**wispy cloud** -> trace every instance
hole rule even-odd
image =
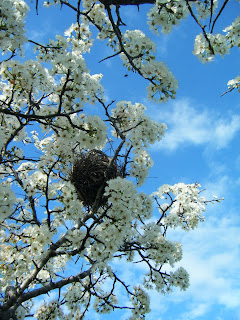
[[[219,149],[225,148],[232,140],[240,130],[240,116],[238,115],[224,116],[216,114],[204,108],[195,107],[188,99],[181,99],[183,100],[177,101],[170,105],[169,111],[158,111],[158,119],[165,122],[169,127],[163,140],[154,146],[157,149],[164,149],[170,151],[174,151],[181,147],[195,145],[200,146],[210,146]]]
[[[207,206],[206,217],[206,221],[200,224],[199,228],[189,232],[185,232],[178,229],[171,230],[168,234],[168,238],[174,241],[180,241],[183,245],[183,258],[176,267],[183,266],[188,272],[190,276],[190,287],[185,291],[174,290],[174,292],[169,295],[164,296],[154,291],[150,291],[151,303],[151,308],[152,312],[145,318],[149,320],[170,320],[177,317],[177,320],[205,320],[212,319],[211,315],[214,314],[214,319],[228,319],[229,314],[234,317],[231,319],[239,319],[240,301],[240,278],[239,274],[240,264],[240,257],[239,253],[240,243],[240,235],[239,230],[240,220],[237,207],[232,206],[231,199],[228,195],[235,192],[238,187],[226,174],[206,184],[208,190],[206,197],[210,199],[215,192],[220,196],[226,195],[226,199],[219,204]],[[141,279],[142,274],[146,271],[143,265],[139,264],[135,265],[136,269],[124,262],[121,269],[121,275],[123,275],[126,283],[132,283],[132,279]]]
[[[151,312],[145,319],[152,320],[169,320],[175,318],[177,313],[177,320],[211,319],[211,313],[214,309],[214,315],[221,317],[222,309],[227,315],[230,311],[233,315],[237,314],[240,307],[240,284],[239,271],[240,267],[239,250],[240,242],[239,223],[233,215],[233,218],[224,215],[225,206],[218,210],[219,216],[217,217],[210,216],[206,222],[201,224],[199,228],[191,232],[186,232],[178,230],[173,230],[169,236],[173,240],[180,241],[183,245],[183,259],[179,262],[179,266],[183,266],[188,272],[190,276],[190,287],[185,291],[174,290],[174,292],[165,296],[153,290],[149,292],[151,300]],[[120,273],[126,283],[132,283],[132,279],[140,279],[145,268],[139,264],[137,269],[133,269],[132,266],[124,262],[122,264]]]
[[[191,320],[196,319],[199,317],[203,316],[209,311],[210,307],[211,306],[207,303],[192,303],[194,304],[190,304],[190,311],[183,313],[182,317],[181,315],[181,319],[187,320]]]
[[[228,213],[226,205],[222,205],[218,210],[218,216],[211,216],[201,225],[199,229],[189,233],[183,234],[181,240],[183,244],[183,259],[180,264],[187,269],[190,275],[190,279],[191,285],[187,292],[178,294],[177,299],[182,302],[188,300],[192,302],[188,304],[187,311],[188,316],[184,315],[183,319],[198,319],[199,316],[209,312],[211,308],[222,306],[227,309],[234,309],[238,310],[240,306],[240,285],[239,270],[240,266],[239,251],[240,244],[239,221],[233,213]]]

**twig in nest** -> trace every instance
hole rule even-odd
[[[100,206],[104,206],[107,201],[107,197],[103,196],[104,191],[106,184],[107,180],[113,179],[119,176],[124,176],[121,166],[116,163],[116,160],[110,167],[111,158],[109,157],[103,152],[99,150],[94,150],[79,154],[74,162],[71,175],[70,180],[75,187],[78,194],[79,198],[85,206],[92,206],[96,198],[99,189],[104,183],[104,186],[99,204]]]

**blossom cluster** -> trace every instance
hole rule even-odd
[[[175,98],[176,90],[178,86],[177,82],[173,75],[165,64],[156,60],[154,43],[140,30],[128,30],[122,34],[118,24],[113,23],[113,15],[107,14],[104,5],[96,0],[86,0],[82,2],[83,9],[81,18],[84,25],[83,36],[85,31],[88,36],[82,38],[88,38],[87,42],[93,43],[89,39],[89,21],[98,28],[98,39],[107,39],[109,44],[117,54],[120,54],[124,64],[128,69],[138,73],[145,78],[149,80],[149,85],[147,89],[148,97],[156,101],[167,101],[169,97]],[[150,29],[157,32],[160,27],[163,34],[171,32],[174,26],[180,24],[181,21],[187,18],[190,14],[204,32],[195,38],[194,53],[202,62],[212,61],[215,55],[219,54],[222,55],[229,53],[230,48],[239,46],[239,17],[236,18],[232,24],[224,29],[225,34],[218,33],[214,34],[213,30],[216,22],[224,8],[225,4],[217,11],[220,2],[217,0],[210,1],[162,0],[157,0],[148,13],[148,24]],[[60,0],[47,1],[46,5],[60,4]],[[209,18],[209,33],[205,32],[206,18]],[[82,28],[75,24],[70,29],[70,34],[74,30],[80,34],[76,29]]]
[[[137,320],[142,318],[144,319],[145,318],[145,314],[150,312],[150,300],[148,295],[140,286],[136,286],[135,288],[134,286],[134,294],[131,299],[133,304],[134,308],[132,312],[132,316],[128,319],[131,320]]]
[[[47,303],[45,302],[37,311],[34,315],[38,320],[45,320],[46,318],[46,314],[48,314],[48,319],[53,320],[60,318],[64,316],[64,314],[60,307],[59,308],[59,303],[56,299],[54,302],[54,300],[49,303]]]
[[[81,20],[81,24],[79,25],[78,23],[74,23],[66,30],[64,34],[67,38],[67,41],[71,43],[72,45],[72,52],[77,55],[89,52],[93,44],[93,40],[90,35],[92,35],[90,30],[89,25],[86,20],[86,18],[82,17]]]
[[[222,55],[223,56],[229,53],[230,47],[231,49],[230,44],[226,41],[226,37],[224,35],[220,34],[212,35],[214,34],[207,34],[207,39],[205,38],[203,34],[199,34],[195,39],[194,49],[193,53],[203,62],[209,61],[213,60],[214,56],[218,54]],[[209,43],[210,41],[211,46],[210,48]]]
[[[142,104],[139,103],[133,104],[129,101],[121,101],[116,104],[116,108],[112,109],[112,118],[114,119],[116,128],[112,131],[114,136],[118,136],[118,130],[128,138],[126,142],[126,146],[132,146],[134,156],[133,161],[131,164],[131,175],[137,178],[138,185],[142,184],[147,176],[150,168],[152,167],[153,163],[147,151],[148,145],[159,141],[163,138],[165,131],[167,127],[164,123],[159,123],[153,120],[145,114],[146,107]]]
[[[189,184],[179,183],[173,186],[171,186],[166,184],[160,187],[157,192],[155,192],[151,195],[155,198],[164,199],[166,200],[171,199],[171,195],[174,196],[174,201],[171,201],[170,204],[166,203],[162,203],[159,207],[160,214],[163,214],[164,218],[161,223],[166,226],[175,228],[179,226],[180,227],[186,230],[195,229],[198,225],[199,221],[204,219],[201,214],[205,209],[205,204],[204,206],[205,198],[199,196],[199,190],[200,184]],[[166,211],[168,214],[166,215]]]
[[[200,34],[196,36],[195,40],[193,53],[203,62],[208,62],[213,60],[215,56],[219,54],[219,55],[223,56],[230,53],[230,49],[234,47],[239,47],[240,29],[240,17],[237,17],[232,23],[231,25],[227,27],[223,30],[224,34],[218,33],[214,34],[213,32],[204,34]],[[213,12],[217,5],[217,1],[213,2],[213,7]],[[208,13],[210,11],[208,8]]]
[[[228,82],[228,86],[229,90],[236,89],[237,89],[240,88],[240,76],[235,77],[237,78],[231,80]],[[239,91],[240,89],[238,90]]]
[[[180,267],[175,272],[171,271],[170,274],[165,273],[160,273],[154,270],[146,275],[144,279],[144,286],[148,289],[154,289],[164,294],[169,293],[172,291],[172,287],[179,287],[180,289],[185,291],[189,286],[189,276],[187,272],[184,268]]]
[[[163,102],[167,101],[170,97],[174,99],[178,87],[178,83],[174,76],[167,66],[162,62],[157,61],[154,53],[155,51],[155,43],[149,38],[140,30],[127,30],[123,35],[122,39],[124,47],[125,52],[120,54],[124,64],[128,69],[134,71],[137,69],[140,74],[146,79],[151,80],[147,88],[148,98],[152,99],[159,102]],[[129,60],[129,56],[131,57]]]
[[[16,293],[11,302],[19,320],[31,315],[35,297],[59,289],[59,299],[45,301],[35,312],[36,319],[83,319],[91,305],[98,313],[108,313],[119,306],[117,295],[120,285],[130,297],[132,315],[130,319],[143,319],[150,310],[149,296],[140,285],[128,285],[120,278],[115,266],[122,259],[127,262],[141,262],[147,269],[143,283],[145,289],[154,289],[166,293],[174,286],[184,290],[189,286],[188,274],[183,268],[167,271],[182,259],[181,243],[166,239],[167,229],[179,227],[188,230],[195,228],[203,220],[204,200],[199,194],[199,184],[187,185],[181,183],[173,186],[164,185],[150,196],[138,190],[139,185],[143,184],[153,163],[148,151],[149,145],[162,140],[167,125],[153,120],[146,114],[146,108],[143,104],[120,100],[114,105],[105,106],[103,87],[101,83],[102,74],[90,74],[83,55],[91,51],[93,43],[93,34],[90,24],[95,25],[98,30],[97,39],[107,39],[109,44],[122,59],[125,66],[149,81],[148,96],[158,101],[164,101],[175,96],[178,82],[165,64],[155,59],[155,44],[140,30],[128,30],[122,33],[120,19],[115,23],[111,10],[98,1],[85,0],[79,3],[77,22],[68,27],[64,34],[52,39],[46,44],[37,44],[30,59],[18,60],[15,55],[20,53],[26,40],[24,22],[28,8],[24,0],[3,0],[1,6],[0,43],[3,54],[13,53],[0,64],[0,153],[0,273],[0,313],[8,305],[7,294],[9,286],[16,286]],[[87,152],[94,149],[108,153],[111,148],[115,161],[123,163],[122,172],[116,178],[108,179],[104,176],[102,195],[99,191],[94,205],[85,205],[70,178],[74,161],[79,152]],[[188,16],[187,3],[183,1],[158,0],[151,10],[149,16],[151,28],[156,29],[161,26],[163,32],[169,32],[175,24]],[[215,52],[225,54],[232,45],[238,45],[239,20],[235,20],[231,27],[226,29],[227,46],[222,36],[208,35]],[[208,56],[206,38],[199,38],[199,44],[203,49],[196,48],[197,55]],[[71,3],[52,0],[44,5],[60,4],[75,8]],[[204,17],[208,9],[198,2],[199,15]],[[90,104],[99,106],[98,115],[94,115]],[[240,79],[236,78],[229,86],[238,88]],[[154,199],[157,203],[158,213],[153,210]],[[99,195],[105,198],[101,203],[96,200]],[[92,176],[98,181],[98,173]]]
[[[104,5],[95,1],[82,1],[83,10],[83,14],[81,17],[81,24],[77,23],[72,25],[64,34],[68,37],[68,41],[71,41],[75,52],[80,49],[80,45],[83,46],[82,52],[89,51],[92,44],[91,33],[89,27],[89,20],[97,27],[98,31],[97,38],[103,40],[107,39],[110,47],[116,52],[120,53],[120,56],[123,61],[123,65],[127,67],[128,69],[138,73],[145,78],[149,80],[149,85],[147,88],[148,97],[153,100],[162,102],[166,101],[170,98],[175,98],[178,83],[174,76],[167,66],[162,62],[156,61],[155,50],[155,46],[152,40],[139,30],[128,30],[123,34],[121,36],[121,43],[119,43],[118,38],[114,31],[114,27],[106,13]],[[58,1],[48,2],[47,5],[60,3]],[[178,5],[178,15],[180,11],[184,12],[180,5]]]
[[[145,246],[149,245],[148,254],[149,252],[149,257],[155,261],[155,267],[159,267],[165,264],[168,264],[173,267],[176,262],[180,261],[182,257],[182,253],[181,244],[177,242],[170,241],[164,237],[162,227],[152,222],[148,222],[145,226],[142,226],[143,232],[139,238],[140,243]]]
[[[8,179],[1,182],[0,187],[0,201],[1,205],[0,218],[0,222],[2,222],[8,217],[10,212],[11,212],[11,208],[12,208],[16,200],[16,196],[12,189],[11,188],[12,183],[11,179]],[[0,177],[3,176],[1,173]]]
[[[166,125],[153,120],[145,114],[146,107],[142,104],[138,103],[133,104],[129,101],[121,101],[116,104],[116,108],[112,108],[112,116],[116,121],[117,128],[119,128],[123,134],[129,138],[131,144],[136,148],[148,147],[148,145],[161,140],[164,134],[166,129]],[[114,135],[118,135],[117,134],[116,128],[113,132]]]
[[[100,240],[98,245],[94,246],[88,248],[88,259],[100,262],[110,260],[118,249],[124,238],[131,236],[131,229],[132,221],[138,212],[138,207],[141,212],[142,205],[140,201],[136,201],[138,197],[138,194],[133,182],[119,177],[115,179],[109,180],[108,185],[105,189],[105,196],[108,197],[108,202],[110,205],[107,216],[108,216],[102,224],[94,230],[93,236]],[[95,264],[95,268],[99,267]],[[102,260],[99,260],[100,256]]]
[[[192,3],[192,7],[194,7],[195,6],[197,11],[198,17],[199,19],[204,20],[210,16],[211,14],[213,15],[216,11],[217,8],[219,4],[219,1],[217,0],[213,0],[210,2],[198,0],[199,1],[195,1],[193,5]]]
[[[223,31],[226,33],[226,38],[228,42],[229,42],[231,47],[235,47],[233,46],[239,47],[240,43],[240,17],[237,17],[230,26],[226,27]]]
[[[218,0],[208,1],[203,1],[199,0],[190,2],[183,0],[178,1],[166,0],[157,0],[152,8],[148,11],[148,24],[150,29],[158,33],[158,29],[160,28],[163,34],[170,33],[175,25],[177,25],[183,20],[187,18],[190,14],[202,29],[202,33],[196,36],[195,40],[193,53],[199,58],[201,62],[208,62],[213,60],[216,55],[220,55],[223,56],[229,53],[231,48],[235,47],[239,47],[240,31],[240,18],[239,16],[227,27],[222,31],[225,33],[213,33],[215,24],[221,13],[225,5],[224,3],[217,13],[217,9],[220,3]],[[209,33],[205,31],[207,18],[209,18]],[[233,86],[232,88],[237,88]]]
[[[153,31],[157,32],[158,28],[161,27],[161,31],[163,34],[171,32],[174,25],[178,25],[182,19],[186,19],[188,15],[187,4],[186,6],[186,1],[182,0],[178,1],[164,0],[157,0],[154,5],[149,11],[148,16],[148,22],[150,29],[155,30]]]
[[[25,36],[25,19],[29,8],[25,1],[21,0],[1,0],[0,23],[0,49],[4,55],[9,52],[14,53],[16,49],[22,50],[23,43],[27,41],[27,39]]]

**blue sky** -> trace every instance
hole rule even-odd
[[[234,92],[221,96],[227,89],[227,81],[238,75],[240,65],[239,50],[233,50],[229,56],[219,57],[212,64],[201,64],[192,53],[194,38],[201,30],[190,18],[175,28],[171,34],[157,37],[149,31],[146,25],[146,13],[150,5],[140,7],[140,13],[133,7],[122,9],[122,18],[129,29],[141,29],[157,43],[157,57],[169,66],[179,82],[179,89],[175,100],[159,105],[147,100],[146,89],[147,83],[136,75],[128,72],[122,67],[118,57],[99,63],[97,62],[112,53],[103,42],[96,41],[91,54],[85,57],[91,73],[103,73],[103,82],[107,100],[127,100],[144,103],[148,108],[148,114],[156,119],[167,124],[168,130],[163,141],[149,148],[155,164],[144,188],[145,192],[151,193],[164,183],[174,184],[180,182],[190,183],[199,182],[206,190],[205,195],[210,198],[215,194],[226,199],[222,203],[207,206],[206,220],[198,229],[186,234],[175,229],[170,235],[171,238],[183,243],[183,259],[180,264],[187,269],[190,275],[191,287],[185,292],[175,291],[167,296],[151,292],[151,312],[145,319],[150,320],[190,320],[194,319],[199,320],[240,320],[240,209],[239,200],[240,178],[240,150],[239,146],[240,130],[240,106],[239,93]],[[37,17],[33,11],[30,15],[28,35],[30,39],[40,42],[62,33],[71,23],[73,17],[68,10],[57,11],[53,9],[40,9]],[[222,30],[235,18],[240,5],[232,1],[215,28]],[[123,276],[127,279],[132,279],[141,273],[141,267],[134,273],[132,266],[124,265]],[[89,319],[126,319],[123,312],[106,316],[89,316]],[[97,105],[90,111],[98,113]],[[30,8],[35,9],[33,3]],[[55,16],[50,15],[54,12]]]

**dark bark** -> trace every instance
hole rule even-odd
[[[1,312],[0,313],[0,319],[3,320],[18,320],[17,316],[15,315],[15,311],[9,310]]]
[[[101,0],[99,1],[105,5],[114,5],[118,6],[125,5],[134,5],[138,6],[144,4],[154,4],[155,2],[155,0]]]
[[[109,5],[107,6],[114,5],[118,6],[127,5],[135,5],[137,6],[145,4],[155,4],[156,0],[98,0],[105,5]],[[189,0],[189,2],[193,2],[197,0]],[[224,1],[228,1],[230,0],[226,0]]]

